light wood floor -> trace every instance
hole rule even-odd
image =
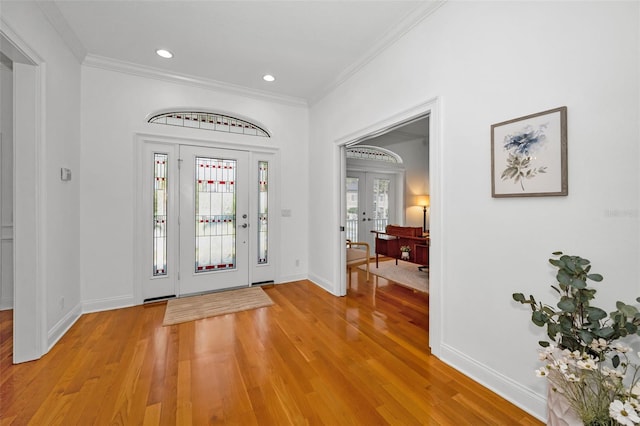
[[[347,297],[335,298],[306,280],[265,289],[276,305],[272,306],[163,328],[164,303],[84,315],[48,354],[38,361],[17,365],[11,365],[12,337],[11,311],[0,312],[0,424],[69,425],[205,425],[209,424],[260,425],[419,425],[536,425],[543,424],[428,354],[428,296],[380,280],[374,299],[371,286],[357,267],[352,272],[352,288]]]

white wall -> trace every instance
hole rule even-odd
[[[0,262],[0,310],[13,308],[13,185],[13,82],[12,69],[0,63],[0,138],[1,142],[0,149]]]
[[[640,293],[638,264],[639,60],[639,3],[631,2],[449,2],[311,109],[310,174],[339,173],[335,141],[437,96],[441,98],[441,158],[436,158],[442,193],[435,195],[442,213],[439,225],[441,239],[433,242],[443,262],[437,300],[431,300],[431,313],[442,326],[441,339],[429,344],[445,360],[538,416],[544,418],[544,383],[535,379],[537,341],[541,331],[530,324],[528,310],[511,301],[512,292],[521,291],[554,301],[548,287],[554,280],[547,259],[555,249],[592,259],[595,270],[606,276],[598,300],[608,310],[617,299],[629,301]],[[490,172],[490,124],[564,105],[568,107],[569,197],[491,199]],[[310,247],[310,276],[322,282],[331,282],[337,271],[337,259],[321,255],[335,249],[338,222],[321,220],[337,210],[339,184],[330,186],[311,180],[310,225],[318,235],[326,235]]]
[[[134,177],[134,137],[138,132],[215,141],[220,134],[212,131],[171,127],[146,123],[147,115],[158,111],[176,108],[192,108],[224,112],[252,119],[265,125],[273,135],[272,139],[253,138],[250,143],[261,143],[280,150],[280,166],[278,172],[280,209],[291,210],[291,217],[281,217],[280,232],[274,239],[278,246],[280,257],[276,260],[277,282],[283,282],[307,277],[307,243],[308,192],[307,150],[308,114],[306,105],[294,105],[254,98],[182,83],[175,83],[84,65],[82,69],[82,212],[80,226],[81,230],[83,299],[85,310],[107,309],[134,303],[134,207],[135,182]]]
[[[44,283],[42,295],[46,307],[45,330],[47,344],[53,344],[79,315],[80,297],[79,266],[80,262],[79,231],[80,208],[79,199],[79,158],[80,130],[79,126],[80,108],[80,65],[50,25],[34,2],[2,2],[2,18],[29,48],[35,52],[42,61],[41,72],[44,76],[43,87],[43,123],[41,139],[45,148],[37,161],[34,157],[31,162],[40,161],[40,176],[42,188],[39,195],[40,209],[38,216],[42,218],[43,236],[41,234],[42,256],[37,265],[31,265],[42,274]],[[76,173],[72,182],[60,182],[60,167],[67,167]]]

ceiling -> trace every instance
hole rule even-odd
[[[440,5],[440,1],[368,0],[226,1],[209,0],[191,1],[180,0],[166,1],[39,0],[37,3],[80,62],[107,62],[207,81],[307,103],[317,100],[371,59]],[[154,53],[159,48],[169,49],[175,56],[171,59],[162,59]],[[264,82],[261,77],[268,73],[277,77],[274,83]]]

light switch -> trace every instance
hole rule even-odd
[[[61,180],[64,181],[70,181],[72,176],[72,173],[70,169],[66,168],[61,168]]]

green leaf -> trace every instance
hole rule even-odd
[[[551,345],[550,344],[550,343],[546,341],[540,341],[538,342],[541,347],[545,347],[545,348]]]
[[[549,322],[547,326],[547,334],[551,339],[555,339],[555,337],[561,330],[559,325],[555,323]]]
[[[623,302],[617,302],[616,305],[618,308],[625,316],[630,317],[634,317],[638,311],[634,306],[624,304]],[[618,305],[620,304],[621,306]]]
[[[589,265],[590,263],[591,262],[587,259],[582,258],[578,256],[576,256],[575,259],[576,259],[576,263],[582,266]]]
[[[628,322],[626,322],[624,327],[628,334],[634,334],[637,332],[638,328],[635,324]]]
[[[612,336],[615,332],[612,327],[605,327],[598,330],[595,330],[594,333],[597,336],[602,338],[607,339]]]
[[[552,253],[552,255],[557,256],[559,256],[563,254],[561,251],[556,251]]]
[[[589,321],[596,322],[601,320],[607,318],[608,315],[607,312],[599,308],[595,307],[587,307],[585,310],[587,314]]]
[[[576,308],[575,300],[573,298],[563,297],[557,305],[561,310],[572,313],[575,312]]]
[[[620,364],[620,359],[619,355],[614,355],[612,358],[612,364],[614,368],[617,368]]]
[[[593,336],[589,331],[585,330],[580,330],[579,333],[581,340],[583,340],[587,345],[591,343],[593,340]]]
[[[577,278],[571,280],[571,284],[574,288],[579,289],[585,289],[586,287],[587,286],[585,281],[581,279],[577,279]]]
[[[514,301],[520,302],[521,303],[525,303],[525,296],[521,293],[514,293],[512,296]]]
[[[546,322],[547,318],[542,312],[538,311],[534,311],[532,314],[532,322],[536,325],[540,327],[544,326]]]
[[[553,265],[560,268],[564,266],[564,263],[556,259],[549,259],[549,262]]]
[[[562,270],[559,270],[556,276],[556,280],[557,279],[559,283],[566,285],[571,285],[572,276],[567,273],[564,269],[560,269]]]
[[[587,275],[587,278],[593,281],[600,282],[603,280],[603,276],[600,274],[591,274]]]

